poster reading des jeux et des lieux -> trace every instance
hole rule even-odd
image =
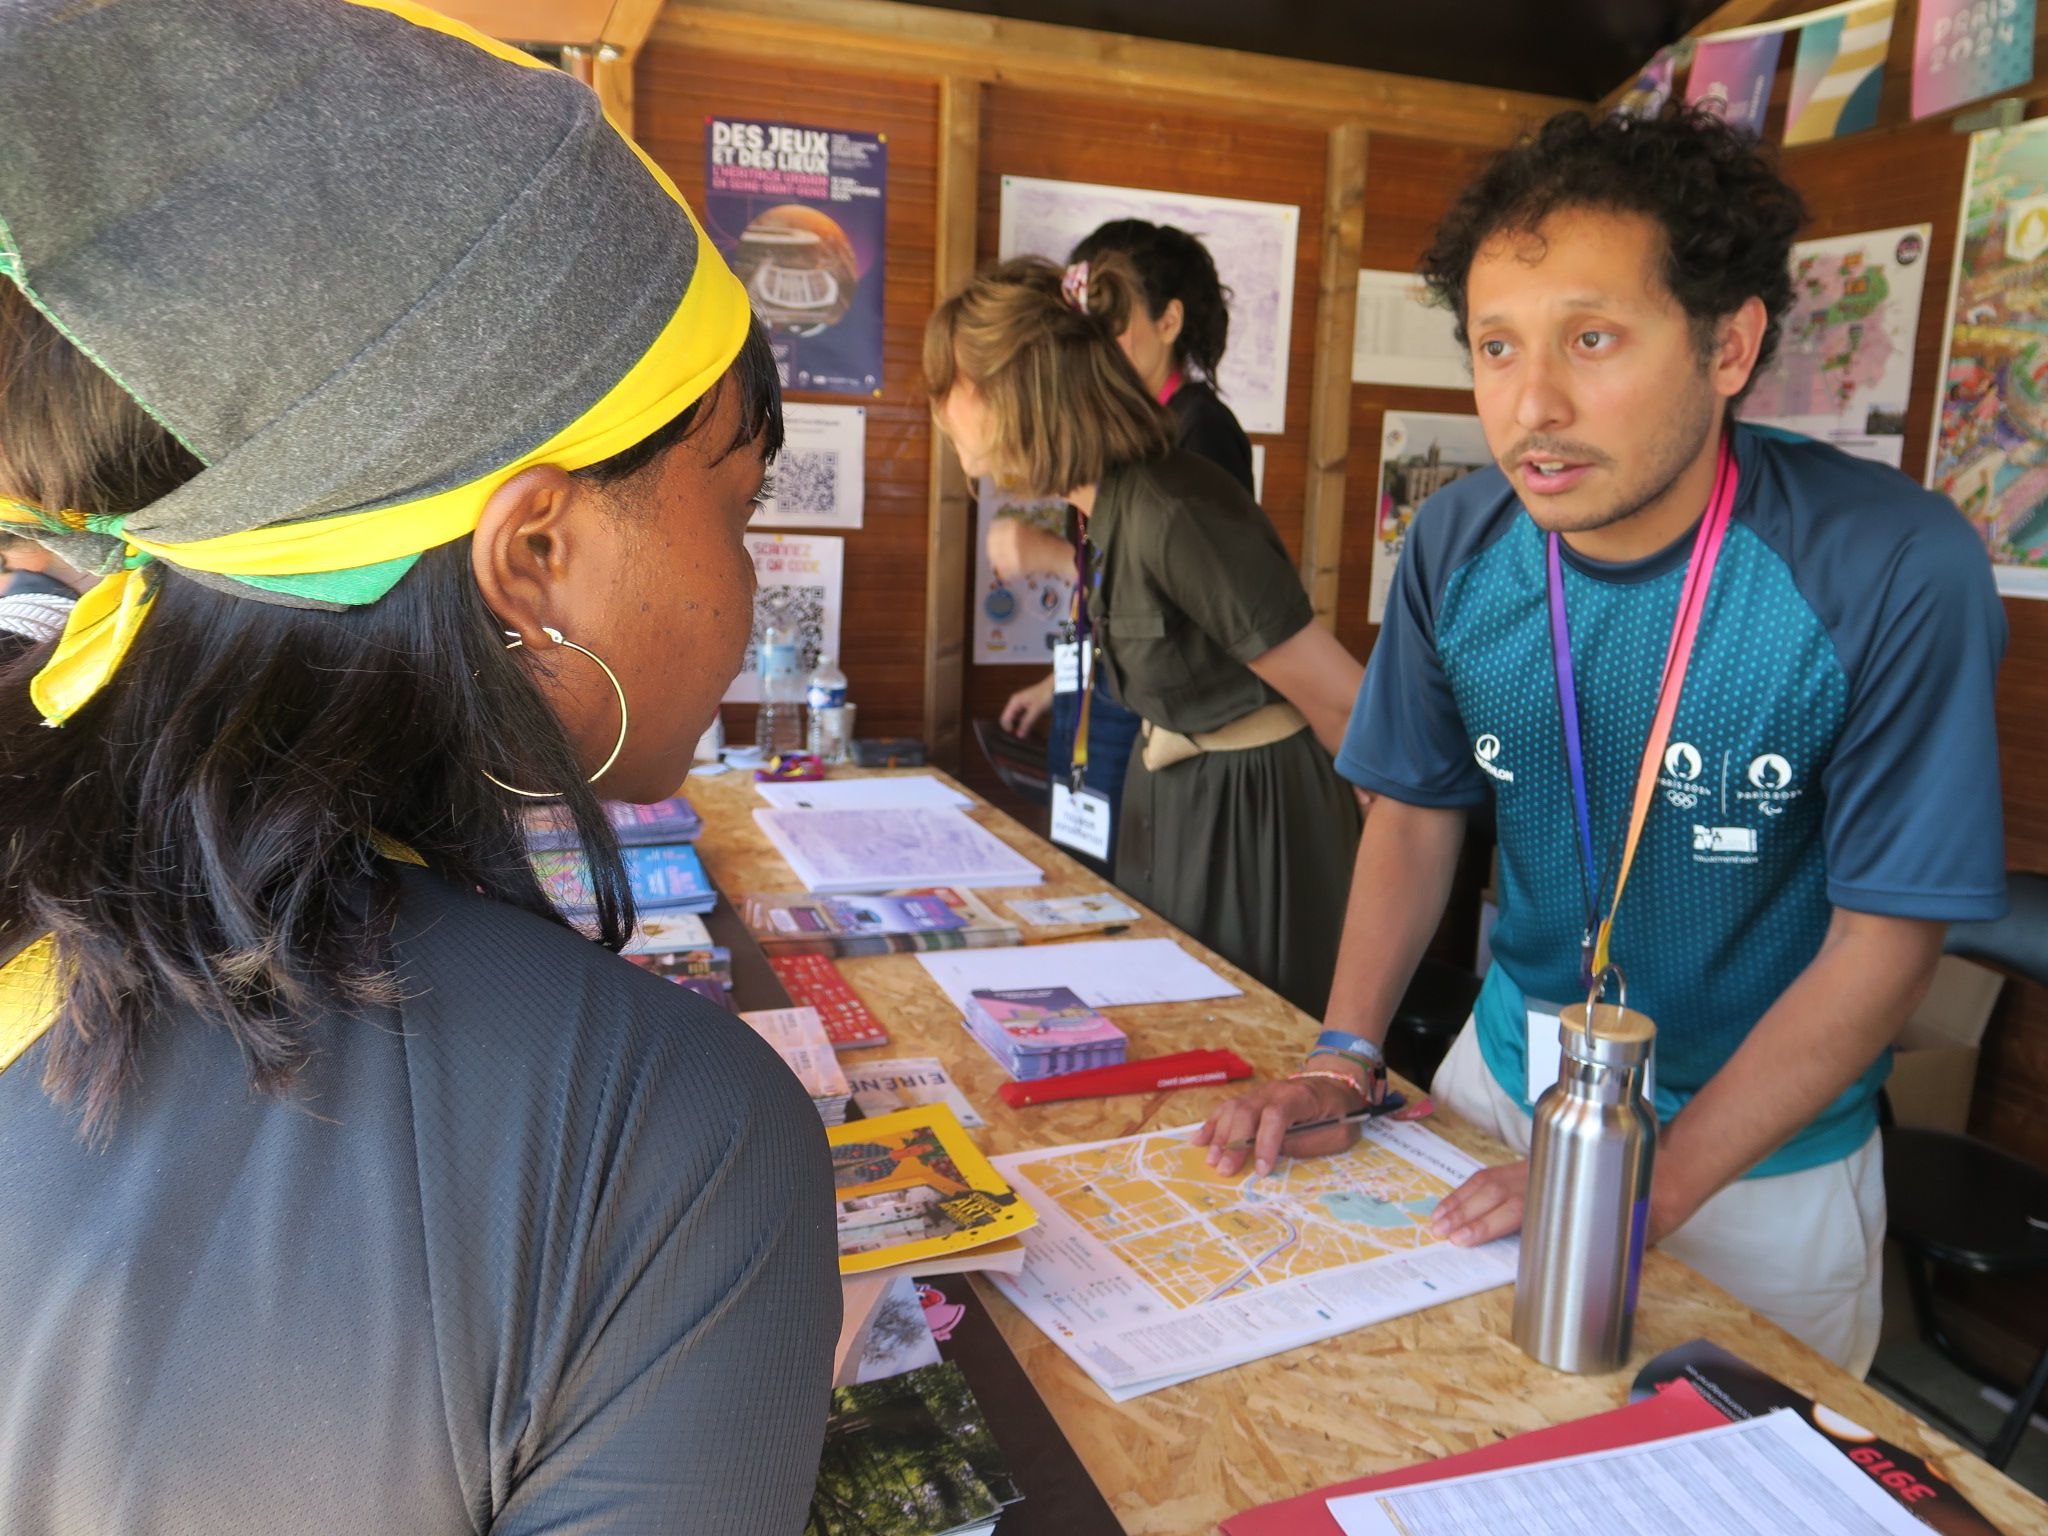
[[[881,394],[887,136],[748,119],[709,117],[707,121],[704,221],[709,233],[747,289],[754,312],[770,331],[784,388],[872,397]]]

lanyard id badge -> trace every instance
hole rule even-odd
[[[1092,642],[1086,597],[1088,570],[1086,542],[1077,525],[1074,540],[1076,574],[1069,627],[1074,637],[1072,642],[1054,647],[1054,682],[1056,694],[1079,690],[1081,697],[1067,782],[1052,785],[1051,841],[1101,861],[1108,861],[1112,828],[1111,806],[1105,794],[1084,787],[1089,754],[1089,733],[1096,652]]]
[[[1713,490],[1695,536],[1660,679],[1657,702],[1637,776],[1632,806],[1610,896],[1602,909],[1603,884],[1595,856],[1576,681],[1570,646],[1559,535],[1553,531],[1547,538],[1547,587],[1558,700],[1584,880],[1585,920],[1579,979],[1588,987],[1599,987],[1612,965],[1612,935],[1616,915],[1639,846],[1696,641],[1710,584],[1725,538],[1738,483],[1738,469],[1726,434],[1719,445]]]

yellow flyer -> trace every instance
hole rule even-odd
[[[851,1274],[947,1256],[1013,1237],[1037,1224],[1037,1217],[979,1151],[948,1107],[933,1104],[829,1128],[838,1205],[840,1272]]]

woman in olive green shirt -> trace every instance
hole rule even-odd
[[[1028,257],[989,270],[939,307],[926,328],[925,372],[937,419],[971,475],[988,474],[1037,494],[1061,494],[1081,512],[1090,551],[1087,614],[1111,690],[1147,723],[1123,790],[1114,868],[1121,887],[1309,1012],[1319,1015],[1327,998],[1359,826],[1358,804],[1331,768],[1363,668],[1314,618],[1291,559],[1259,505],[1226,471],[1172,447],[1171,420],[1144,389],[1115,340],[1140,292],[1120,260],[1062,270]]]

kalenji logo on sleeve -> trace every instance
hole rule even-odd
[[[1502,751],[1502,742],[1496,734],[1488,733],[1480,736],[1474,741],[1474,758],[1482,770],[1500,782],[1514,783],[1514,772],[1496,766],[1496,760]]]

